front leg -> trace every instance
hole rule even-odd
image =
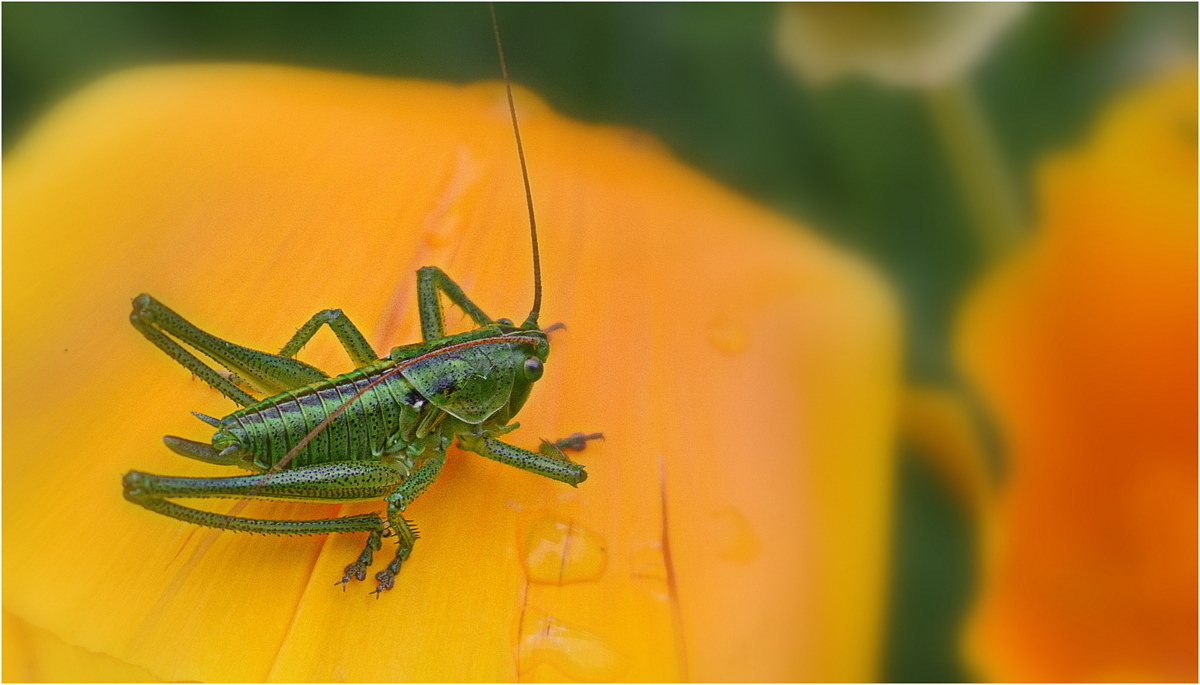
[[[587,479],[587,474],[584,470],[584,466],[570,461],[560,450],[554,456],[529,451],[483,435],[467,435],[459,435],[458,443],[461,448],[505,464],[575,486]],[[545,444],[554,447],[554,442]]]

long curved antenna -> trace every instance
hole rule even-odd
[[[533,202],[524,154],[494,6],[490,1],[489,7],[519,155],[529,214],[533,256],[535,293],[533,307],[522,328],[537,330],[541,299],[541,270]],[[438,354],[454,349],[482,344],[496,339],[488,338],[438,350],[432,353],[399,363],[345,401],[312,429],[263,475],[271,476],[282,470],[318,435],[340,414],[370,389],[415,363],[433,354]],[[174,598],[193,569],[215,541],[221,529],[210,529],[172,580],[139,628],[135,639],[140,643],[163,615],[167,606]],[[250,497],[238,500],[225,514],[234,517],[251,502]],[[540,339],[506,336],[503,340],[538,344]],[[180,552],[188,545],[186,540]]]
[[[542,292],[540,259],[533,200],[514,102],[499,31],[494,4],[489,1],[489,6],[499,59],[515,136],[527,202],[532,243],[534,278],[534,302],[529,316],[523,324],[522,328],[538,328]]]

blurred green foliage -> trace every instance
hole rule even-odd
[[[983,262],[952,175],[921,94],[851,78],[818,90],[801,85],[778,63],[772,46],[776,6],[756,4],[505,4],[498,7],[511,73],[559,110],[577,119],[625,124],[649,131],[666,143],[679,157],[751,197],[797,218],[875,262],[896,284],[907,312],[909,376],[922,381],[953,380],[948,344],[955,304]],[[139,64],[179,61],[268,61],[366,73],[465,82],[498,77],[487,9],[479,4],[4,3],[3,8],[3,139],[5,151],[59,98],[107,72]],[[1105,101],[1117,90],[1152,69],[1172,49],[1196,53],[1197,5],[1185,3],[1035,5],[972,75],[973,86],[1024,201],[1031,206],[1030,177],[1037,160],[1080,137]],[[969,678],[956,653],[958,626],[974,586],[971,532],[953,503],[922,465],[905,452],[899,472],[891,619],[883,676],[892,681],[943,681]]]

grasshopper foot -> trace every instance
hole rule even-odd
[[[566,438],[557,441],[553,444],[560,449],[566,450],[567,449],[575,451],[583,451],[586,447],[586,443],[591,440],[603,440],[605,436],[601,433],[597,433],[585,434],[581,432],[576,432]]]
[[[402,561],[407,558],[407,554],[402,553],[397,556],[386,568],[378,572],[375,577],[378,582],[376,589],[373,592],[378,600],[383,591],[393,589],[396,575],[399,571]]]
[[[343,591],[351,579],[361,581],[365,580],[366,574],[367,564],[359,560],[348,565],[345,570],[343,578],[335,583],[343,586]]]
[[[600,433],[585,434],[581,432],[577,432],[567,437],[553,442],[543,440],[539,449],[540,454],[564,461],[571,461],[564,452],[564,450],[583,451],[586,447],[587,442],[591,440],[604,440],[604,435]]]
[[[375,594],[377,599],[381,595],[383,591],[392,589],[394,587],[395,573],[389,568],[377,573],[375,577],[378,582],[377,586],[372,594]]]
[[[367,544],[357,560],[346,567],[344,573],[343,578],[335,583],[342,585],[343,591],[352,578],[359,581],[365,580],[367,569],[373,561],[373,551],[381,549],[381,533],[373,530],[368,537]]]

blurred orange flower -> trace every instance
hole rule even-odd
[[[603,431],[608,439],[580,455],[591,477],[577,490],[469,455],[453,453],[440,481],[408,510],[424,534],[393,589],[377,601],[364,586],[343,593],[333,585],[362,543],[360,536],[261,537],[222,533],[197,564],[190,561],[207,533],[126,503],[119,478],[129,468],[182,475],[217,474],[222,469],[178,458],[160,444],[162,434],[205,435],[187,409],[221,416],[234,407],[143,340],[127,323],[130,297],[147,291],[217,335],[266,350],[279,345],[314,311],[340,305],[379,350],[417,339],[414,269],[442,265],[489,314],[520,318],[532,298],[524,198],[502,90],[494,84],[459,87],[268,67],[205,67],[141,70],[107,80],[57,110],[6,160],[4,192],[4,663],[6,680],[431,681],[592,680],[867,680],[876,678],[890,525],[891,434],[898,374],[899,327],[890,293],[864,265],[681,166],[641,134],[565,121],[524,91],[517,96],[542,232],[546,321],[567,323],[512,441],[528,446],[578,430]],[[303,518],[378,510],[377,504],[315,505],[256,502],[246,515]],[[345,355],[322,334],[301,356],[329,371],[346,371]]]
[[[1081,150],[1044,166],[1040,177],[1041,221],[1034,243],[991,277],[967,307],[959,347],[965,367],[981,389],[1004,430],[1010,462],[997,528],[987,540],[983,591],[968,632],[967,652],[983,677],[1002,681],[1197,680],[1197,95],[1195,71],[1190,70],[1135,92],[1108,111],[1094,136]]]

